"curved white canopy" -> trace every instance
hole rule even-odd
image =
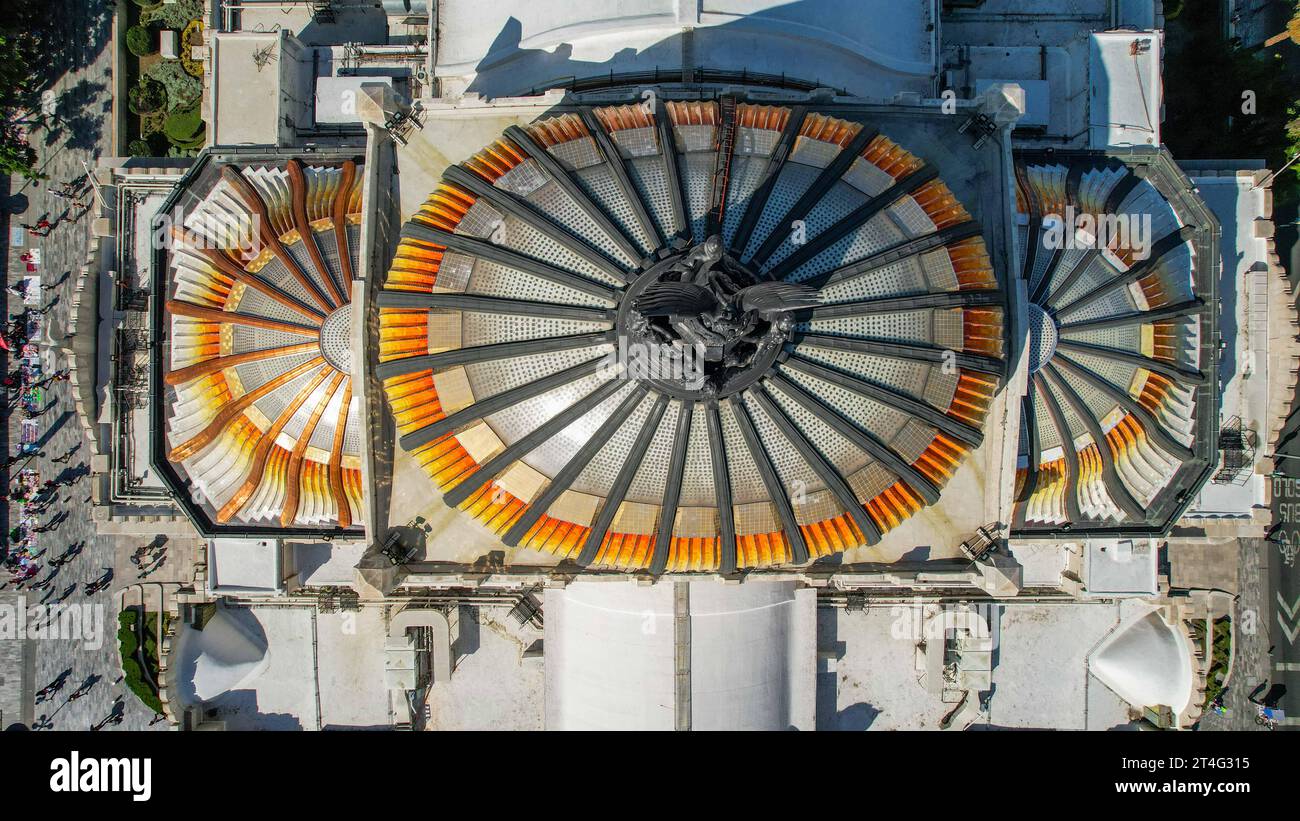
[[[1137,707],[1165,705],[1180,713],[1190,702],[1193,676],[1191,654],[1185,638],[1161,618],[1158,611],[1152,611],[1118,628],[1107,637],[1089,659],[1090,671],[1124,700]]]

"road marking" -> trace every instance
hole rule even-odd
[[[1300,596],[1298,596],[1294,604],[1289,606],[1283,598],[1281,592],[1277,592],[1276,595],[1279,604],[1290,619],[1294,620],[1300,612]]]
[[[1295,671],[1300,671],[1300,663],[1291,662],[1293,663],[1280,662],[1275,664],[1275,670],[1280,672]]]
[[[1300,611],[1300,596],[1297,596],[1295,603],[1289,605],[1280,592],[1275,594],[1281,610],[1277,615],[1277,619],[1289,643],[1293,644],[1300,635],[1300,620],[1297,619],[1297,615]],[[1288,625],[1287,618],[1294,622],[1294,625]]]
[[[1280,720],[1280,723],[1284,725],[1291,726],[1300,725],[1300,717],[1292,716],[1287,716]]]

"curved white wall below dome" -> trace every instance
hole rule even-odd
[[[615,73],[647,71],[680,72],[684,63],[703,68],[789,76],[847,90],[857,96],[885,98],[903,90],[929,94],[937,68],[935,0],[712,0],[699,4],[677,0],[580,0],[559,4],[507,0],[487,5],[466,0],[452,0],[439,3],[439,35],[435,73],[444,82],[444,93],[454,96],[468,90],[487,97],[514,96],[568,77],[586,78]],[[684,41],[682,31],[693,28],[693,42]]]
[[[1137,707],[1170,706],[1175,713],[1181,713],[1191,700],[1193,677],[1191,650],[1184,635],[1175,627],[1168,625],[1155,609],[1115,629],[1091,655],[1088,662],[1090,671],[1108,687],[1130,704]]]

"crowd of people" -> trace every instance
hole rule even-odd
[[[91,201],[87,196],[88,179],[83,177],[55,188],[47,188],[47,194],[69,203],[69,210],[74,209],[84,211],[89,208]],[[24,223],[22,227],[27,231],[30,236],[41,238],[46,237],[64,220],[71,217],[70,212],[66,212],[51,222],[48,214],[42,216],[33,224]]]
[[[55,530],[68,514],[59,512],[49,519],[42,518],[55,500],[60,488],[74,482],[81,475],[65,470],[59,477],[42,479],[39,469],[29,466],[33,458],[39,456],[45,432],[38,421],[54,403],[47,401],[46,391],[52,384],[70,379],[69,370],[47,371],[39,342],[45,311],[22,305],[19,312],[10,314],[0,333],[0,345],[7,353],[2,380],[6,396],[5,419],[20,418],[17,453],[5,456],[1,466],[7,479],[0,491],[0,502],[11,504],[9,522],[14,524],[0,548],[0,566],[8,572],[8,578],[0,581],[0,590],[12,584],[20,589],[25,585],[40,585],[36,578],[43,568],[42,558],[48,550],[40,544],[42,536]],[[35,248],[22,252],[19,258],[26,270],[17,281],[7,285],[7,290],[27,303],[30,290],[39,287],[40,291],[52,290],[57,284],[39,284],[41,250]],[[71,183],[62,187],[60,197],[75,202],[83,183]],[[49,562],[52,571],[43,586],[49,586],[62,563]],[[55,226],[43,218],[36,227],[47,233]],[[62,557],[62,562],[69,561],[73,553]]]

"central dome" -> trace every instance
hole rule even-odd
[[[409,221],[379,300],[379,369],[404,448],[424,467],[447,504],[459,507],[511,546],[560,555],[583,566],[664,571],[718,571],[800,564],[872,544],[936,499],[965,456],[982,442],[984,418],[1003,371],[1003,295],[984,246],[982,230],[931,167],[872,125],[782,106],[674,100],[656,109],[647,104],[578,108],[517,128],[444,174],[440,185]]]

